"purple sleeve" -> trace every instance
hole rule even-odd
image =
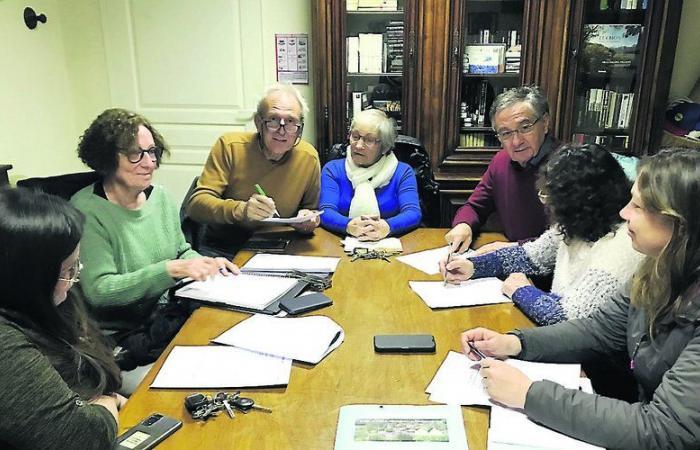
[[[493,196],[494,182],[495,158],[489,165],[481,180],[476,187],[474,191],[469,197],[466,203],[458,209],[452,223],[453,227],[461,223],[467,223],[475,233],[480,226],[484,224],[490,215],[494,210],[494,200]]]

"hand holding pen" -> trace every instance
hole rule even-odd
[[[449,253],[447,257],[439,262],[440,271],[443,275],[445,284],[447,283],[458,284],[471,278],[474,273],[474,264],[468,259],[458,257],[453,253]]]
[[[279,214],[272,198],[268,197],[260,186],[257,183],[254,187],[256,193],[252,195],[246,203],[244,214],[247,220],[262,220],[277,215],[279,218]]]

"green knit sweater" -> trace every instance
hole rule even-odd
[[[111,449],[116,436],[117,426],[113,416],[104,406],[89,404],[72,391],[48,359],[19,328],[8,321],[0,320],[0,448],[21,449]]]
[[[80,285],[90,306],[102,325],[117,329],[129,329],[137,326],[150,311],[160,296],[177,282],[166,272],[166,262],[173,259],[199,257],[186,241],[181,230],[177,209],[162,187],[155,186],[144,205],[138,210],[125,209],[94,193],[95,185],[90,185],[75,194],[70,201],[87,216],[80,248],[80,255],[84,268],[80,276]]]

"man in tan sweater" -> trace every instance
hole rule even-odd
[[[213,146],[198,183],[188,203],[187,212],[194,220],[208,224],[205,246],[223,250],[227,253],[233,253],[245,241],[252,231],[263,226],[262,220],[278,213],[281,217],[308,216],[317,208],[320,188],[320,166],[317,151],[312,145],[301,139],[304,115],[308,108],[303,98],[295,88],[289,85],[275,85],[269,89],[258,105],[254,120],[258,133],[242,132],[227,133],[221,136]],[[315,216],[309,220],[292,226],[301,233],[310,233],[319,223],[319,218]],[[255,190],[256,183],[264,190],[265,196]]]

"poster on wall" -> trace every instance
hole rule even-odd
[[[304,33],[299,33],[295,34],[275,34],[276,46],[277,82],[296,84],[309,84],[308,67],[308,34]]]

